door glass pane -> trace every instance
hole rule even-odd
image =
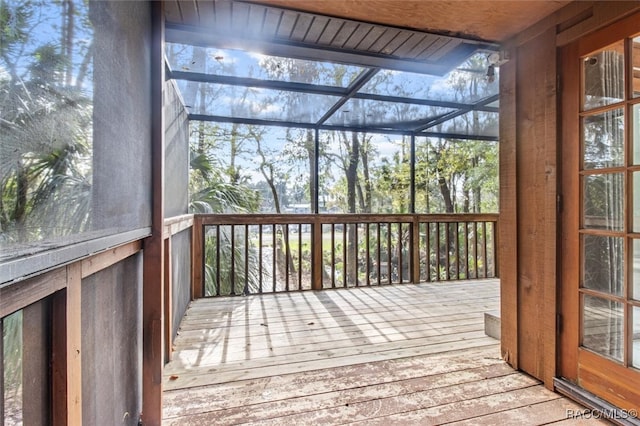
[[[640,369],[640,307],[633,307],[632,317],[633,323],[632,346],[632,366]]]
[[[592,175],[584,177],[584,190],[583,223],[584,228],[616,230],[623,230],[624,226],[624,216],[623,212],[624,206],[624,173]]]
[[[582,286],[586,288],[620,296],[622,294],[624,274],[624,249],[623,239],[618,237],[610,237],[590,235],[584,235],[583,240],[584,248],[582,261],[583,265]]]
[[[632,255],[631,259],[632,263],[632,268],[631,275],[632,283],[631,285],[632,293],[631,297],[636,300],[640,300],[640,239],[634,239],[632,246]]]
[[[632,208],[632,232],[640,232],[640,172],[631,172],[632,178]]]
[[[584,296],[582,313],[583,317],[583,328],[582,345],[587,348],[605,356],[612,358],[619,361],[623,361],[624,329],[624,317],[622,304],[617,302],[587,295]]]
[[[633,78],[633,97],[640,97],[640,35],[631,40],[632,44],[632,54],[633,72],[632,70]]]
[[[588,116],[583,119],[583,134],[584,152],[583,165],[584,169],[594,169],[610,167],[615,167],[624,165],[624,113],[623,109],[617,109],[599,114]]]
[[[621,41],[609,47],[598,53],[584,58],[583,63],[584,92],[583,101],[583,110],[586,110],[618,102],[624,100],[624,41]]]

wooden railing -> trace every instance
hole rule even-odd
[[[253,215],[198,215],[194,216],[193,253],[194,265],[193,269],[194,297],[236,295],[314,289],[363,286],[412,282],[491,278],[497,276],[497,214],[463,214],[441,215],[407,214],[394,215],[354,214],[293,214],[281,215],[269,214]]]

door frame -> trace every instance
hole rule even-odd
[[[580,212],[582,204],[580,181],[580,123],[581,73],[580,58],[614,43],[640,33],[640,12],[627,17],[559,49],[559,72],[561,83],[560,109],[561,113],[559,146],[561,171],[560,187],[563,207],[560,216],[559,263],[558,310],[560,314],[557,329],[558,342],[557,349],[557,374],[561,377],[623,409],[637,409],[640,405],[640,389],[636,388],[640,380],[640,370],[632,369],[600,356],[589,350],[579,347],[581,326],[579,285],[580,257],[580,239],[578,231],[580,226]],[[628,65],[625,70],[625,81],[627,91],[633,86],[630,69]],[[626,123],[624,132],[629,132],[629,106],[625,104]],[[629,339],[625,334],[625,347],[628,352]],[[625,261],[625,270],[629,270],[630,265]]]

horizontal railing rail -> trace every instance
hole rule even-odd
[[[239,215],[194,215],[193,244],[195,297],[236,295],[330,288],[365,286],[412,282],[491,278],[497,276],[497,214],[400,214],[392,215],[370,214],[245,214]]]

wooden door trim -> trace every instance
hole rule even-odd
[[[640,33],[640,29],[638,27],[638,23],[640,19],[640,13],[635,13],[612,24],[607,27],[585,36],[576,41],[578,48],[577,52],[579,56],[584,56],[601,49],[618,41]]]
[[[561,50],[562,115],[560,148],[562,160],[559,164],[561,168],[561,191],[564,199],[561,215],[561,233],[560,248],[561,258],[559,295],[558,296],[561,318],[558,334],[558,371],[560,376],[575,382],[577,381],[577,351],[579,340],[579,296],[578,292],[579,280],[573,273],[579,270],[579,212],[580,206],[566,195],[579,193],[579,155],[575,154],[580,151],[579,119],[580,81],[574,76],[579,75],[578,42],[574,42]]]
[[[637,409],[640,405],[640,389],[637,387],[640,382],[640,371],[625,367],[614,361],[603,357],[587,349],[578,348],[578,360],[579,370],[578,385],[588,391],[601,397],[605,392],[607,396],[606,400],[620,408],[626,410]]]

